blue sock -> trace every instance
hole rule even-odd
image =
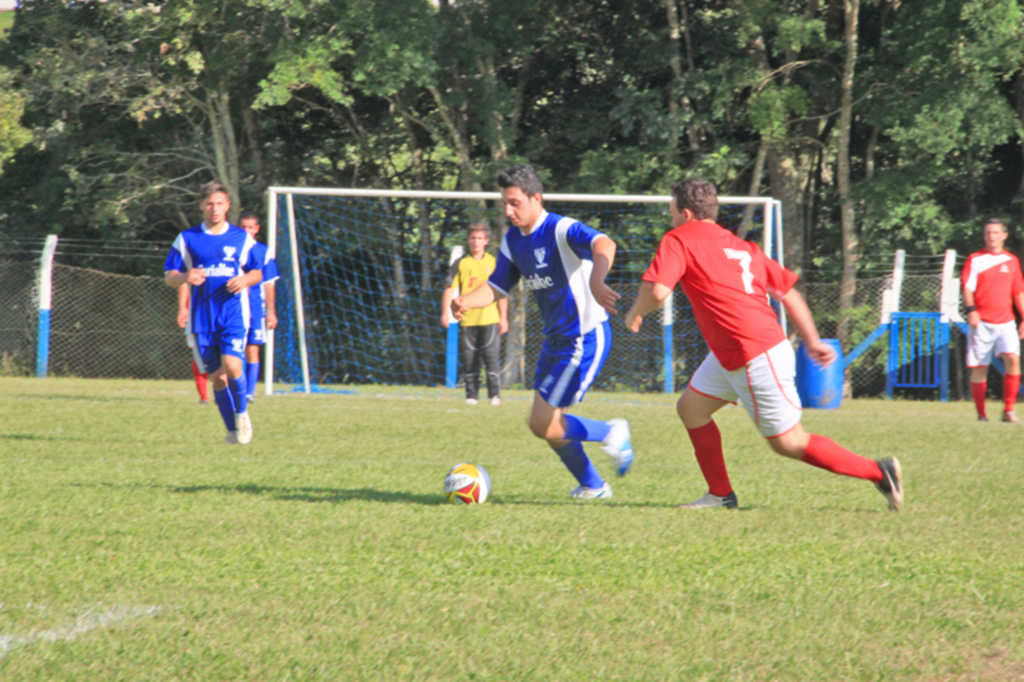
[[[260,366],[260,362],[258,361],[247,364],[245,375],[246,376],[247,384],[249,390],[247,395],[252,396],[255,392],[259,376]]]
[[[567,414],[563,416],[566,424],[564,438],[568,440],[577,441],[602,442],[607,436],[611,428],[606,422],[574,416]]]
[[[234,410],[236,414],[244,414],[247,410],[247,384],[244,371],[238,379],[228,377],[228,386],[234,405]]]
[[[215,389],[214,394],[215,402],[226,426],[228,431],[236,431],[234,408],[231,395],[228,389],[224,389]]]
[[[585,453],[581,443],[575,441],[559,448],[553,448],[570,472],[582,486],[593,489],[598,489],[604,487],[604,481]]]

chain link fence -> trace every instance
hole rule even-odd
[[[27,376],[35,369],[38,323],[36,281],[38,265],[36,261],[24,261],[2,260],[0,264],[0,375]]]
[[[881,324],[883,292],[892,286],[893,276],[858,279],[851,319],[851,330],[848,344],[843,350],[847,355]],[[885,394],[888,336],[883,336],[853,362],[847,371],[847,381],[853,397],[879,397]],[[814,282],[803,284],[803,293],[813,314],[822,338],[835,338],[839,315],[840,284],[836,282]],[[908,274],[903,277],[900,310],[904,312],[938,312],[942,280],[941,272],[921,274]],[[970,399],[964,367],[966,360],[966,345],[964,335],[956,325],[951,325],[950,340],[950,400]],[[909,395],[916,397],[937,397],[937,391],[915,389]],[[789,334],[794,337],[796,330],[790,324]]]
[[[54,264],[49,357],[50,375],[90,378],[186,379],[191,377],[191,352],[186,345],[183,332],[176,324],[175,315],[177,308],[176,292],[159,277],[118,275],[90,269]],[[3,313],[0,330],[0,374],[28,376],[35,372],[38,326],[37,261],[0,261],[0,309]]]

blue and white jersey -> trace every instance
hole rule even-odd
[[[191,287],[189,311],[186,333],[209,333],[234,328],[247,328],[250,316],[248,291],[233,294],[226,288],[227,281],[246,272],[261,269],[262,265],[256,258],[253,249],[257,242],[244,230],[230,224],[222,234],[212,235],[204,223],[184,231],[178,235],[165,262],[165,271],[175,270],[184,273],[193,268],[203,268],[206,278],[203,284]]]
[[[279,278],[279,273],[274,255],[265,244],[257,241],[252,250],[257,262],[261,263],[263,281],[249,288],[249,302],[251,314],[249,329],[262,329],[266,315],[266,298],[264,285],[273,282]]]
[[[543,331],[549,342],[560,346],[588,333],[608,319],[607,313],[594,299],[589,283],[593,265],[593,242],[604,234],[574,219],[545,212],[527,236],[517,226],[508,229],[502,241],[495,270],[488,282],[496,289],[507,295],[522,276],[525,288],[532,291],[544,323]]]

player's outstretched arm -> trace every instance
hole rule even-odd
[[[443,291],[441,306],[442,310],[440,319],[442,327],[446,329],[449,327],[449,309],[450,311],[452,301],[455,297],[454,289],[447,287]]]
[[[827,344],[822,343],[810,310],[801,294],[795,289],[791,289],[781,298],[788,318],[797,328],[799,334],[811,358],[820,365],[826,366],[836,359],[835,351]]]
[[[617,248],[616,243],[610,238],[605,235],[594,240],[592,245],[593,255],[593,267],[590,279],[590,288],[596,300],[608,313],[613,314],[617,313],[615,305],[621,296],[605,283],[605,279],[612,265]]]
[[[492,304],[499,298],[504,298],[504,295],[489,284],[486,286],[481,286],[467,294],[456,298],[451,303],[451,309],[454,319],[461,321],[463,314],[469,310],[474,309],[482,308]]]
[[[234,294],[247,290],[250,287],[260,283],[263,275],[261,269],[253,269],[243,274],[229,279],[225,285],[230,292]]]
[[[644,281],[641,284],[638,296],[626,316],[626,327],[636,334],[642,325],[643,317],[659,308],[662,304],[671,294],[672,290],[663,284]]]
[[[508,298],[502,297],[497,302],[499,314],[499,334],[504,334],[509,331],[508,310]]]
[[[203,269],[199,268],[194,268],[185,273],[175,270],[171,270],[165,271],[165,283],[176,288],[186,283],[198,286],[204,283],[206,278]]]

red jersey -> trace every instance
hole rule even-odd
[[[1005,250],[996,255],[984,250],[969,255],[961,274],[961,283],[965,289],[973,292],[977,311],[983,321],[993,324],[999,324],[1015,320],[1012,306],[1013,298],[1018,294],[1024,292],[1024,278],[1018,258]]]
[[[711,350],[726,370],[733,371],[785,339],[785,335],[768,300],[768,295],[780,300],[792,287],[799,277],[767,257],[757,245],[740,239],[727,230],[711,222],[691,221],[670,231],[662,238],[654,259],[642,279],[647,282],[662,284],[672,289],[678,281],[692,305],[697,323]]]

